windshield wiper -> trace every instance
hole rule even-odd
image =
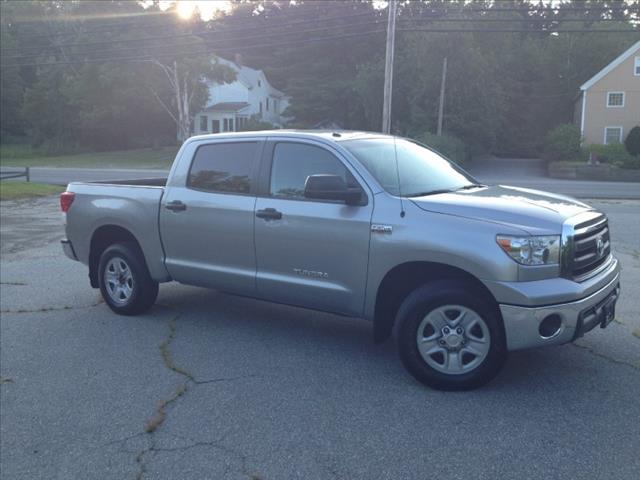
[[[456,190],[464,190],[473,188],[486,187],[487,185],[482,184],[472,183],[459,188]]]
[[[407,197],[418,197],[431,195],[445,193],[450,193],[454,191],[450,189],[438,189],[436,190],[426,191],[413,194],[407,195]]]

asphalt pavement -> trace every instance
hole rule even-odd
[[[622,293],[615,321],[606,330],[596,329],[576,344],[512,353],[504,371],[486,387],[472,392],[445,393],[425,388],[404,371],[392,343],[375,346],[368,322],[257,301],[172,283],[162,285],[157,304],[149,313],[138,317],[115,316],[100,300],[98,292],[89,287],[86,267],[63,256],[58,243],[63,234],[56,198],[1,203],[0,287],[0,473],[5,479],[426,479],[637,479],[640,468],[640,401],[640,221],[640,201],[593,201],[610,216],[614,250],[623,263]]]

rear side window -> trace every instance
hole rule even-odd
[[[196,189],[214,192],[228,193],[249,194],[251,190],[252,175],[257,159],[257,142],[240,142],[238,143],[224,143],[205,145],[199,147],[195,155],[189,174],[187,186]]]
[[[308,176],[316,174],[331,174],[341,176],[349,186],[358,185],[348,170],[335,156],[325,149],[307,144],[287,143],[277,143],[274,150],[270,186],[270,195],[277,197],[303,199],[305,183]]]

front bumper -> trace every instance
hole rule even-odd
[[[509,305],[500,305],[505,329],[508,350],[516,350],[549,345],[557,345],[573,341],[598,325],[604,326],[611,318],[605,319],[607,322],[603,323],[603,304],[615,303],[620,294],[620,275],[618,271],[615,276],[605,286],[586,297],[576,301],[539,307],[528,307]],[[540,333],[540,326],[543,321],[553,315],[559,317],[559,327],[552,335],[544,336]]]
[[[60,241],[64,252],[67,257],[73,260],[78,261],[78,259],[73,247],[71,241],[67,239],[64,239]]]

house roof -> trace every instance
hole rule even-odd
[[[241,110],[249,106],[249,103],[245,102],[219,102],[208,107],[203,110],[206,112],[236,112]]]
[[[588,89],[622,63],[637,51],[640,51],[640,41],[635,43],[628,49],[620,55],[580,87],[580,90],[584,91]]]
[[[259,80],[264,80],[272,93],[276,96],[285,97],[284,93],[271,86],[263,72],[260,70],[254,69],[244,65],[235,63],[235,62],[220,57],[216,57],[219,63],[229,67],[236,71],[237,80],[244,84],[249,88],[257,87]]]

